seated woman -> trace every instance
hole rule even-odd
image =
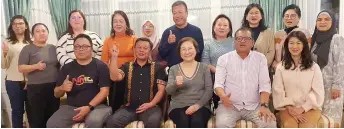
[[[284,46],[285,56],[284,54],[284,59],[281,63],[277,65],[275,76],[273,84],[273,102],[276,109],[280,111],[281,126],[287,128],[312,128],[316,127],[317,123],[321,116],[321,108],[324,101],[324,88],[322,74],[320,68],[316,63],[312,61],[309,47],[307,39],[304,33],[300,31],[294,31],[289,34],[285,41]]]
[[[167,94],[171,95],[171,100],[169,110],[169,116],[176,125],[177,128],[205,128],[208,120],[211,115],[209,104],[209,100],[211,99],[213,91],[212,82],[210,71],[207,65],[196,61],[195,59],[196,55],[199,51],[197,42],[193,39],[189,37],[185,37],[179,41],[177,48],[178,53],[183,60],[182,62],[178,64],[171,67],[169,72],[168,83],[166,89]]]

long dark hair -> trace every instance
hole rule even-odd
[[[117,14],[121,15],[124,19],[126,23],[126,30],[125,32],[127,36],[131,36],[135,33],[134,32],[130,27],[129,19],[128,18],[126,14],[126,13],[121,10],[119,10],[115,11],[112,15],[111,20],[111,30],[110,35],[113,37],[115,37],[115,32],[113,28],[113,24],[115,15]]]
[[[224,19],[228,20],[229,24],[229,28],[230,30],[228,34],[227,33],[227,38],[230,37],[232,37],[232,33],[233,31],[232,27],[232,23],[230,19],[230,18],[223,14],[221,14],[217,16],[213,22],[212,27],[212,36],[215,40],[216,38],[214,28],[218,19],[222,18],[226,18]]]
[[[250,27],[249,24],[248,20],[246,20],[246,18],[248,14],[251,9],[256,7],[260,11],[262,18],[259,23],[258,27],[262,28],[262,31],[266,30],[268,28],[265,24],[265,16],[262,8],[259,4],[255,3],[251,3],[253,4],[249,4],[245,10],[244,16],[242,20],[242,26],[245,27]]]
[[[13,16],[11,19],[10,24],[8,27],[7,31],[8,35],[7,40],[8,40],[14,44],[18,42],[18,40],[14,31],[13,30],[12,25],[13,27],[14,20],[18,19],[22,19],[24,21],[26,28],[24,32],[24,42],[22,43],[27,43],[27,42],[31,43],[32,42],[30,36],[30,32],[29,25],[26,18],[24,16],[20,15],[15,15],[17,16]]]
[[[287,37],[284,43],[284,49],[285,53],[284,55],[283,62],[285,69],[288,69],[295,70],[296,68],[295,62],[293,60],[290,52],[288,46],[289,45],[288,43],[290,39],[290,38],[294,37],[301,41],[303,45],[303,49],[301,53],[301,64],[300,68],[301,70],[305,70],[311,67],[312,67],[313,63],[311,56],[310,49],[306,35],[303,32],[299,31],[292,31]],[[292,69],[290,68],[293,66],[294,66]]]
[[[85,15],[79,10],[73,10],[69,13],[68,18],[68,24],[66,32],[62,35],[61,36],[63,36],[65,34],[69,33],[71,35],[75,34],[74,33],[73,29],[69,22],[70,22],[71,16],[73,13],[78,12],[80,14],[84,21],[84,24],[83,29],[86,30],[86,22]]]

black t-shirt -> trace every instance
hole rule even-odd
[[[71,91],[67,93],[67,104],[72,106],[79,107],[88,105],[91,100],[97,95],[102,87],[110,87],[111,85],[109,70],[106,64],[105,64],[101,61],[95,58],[94,57],[90,63],[86,65],[82,65],[78,64],[76,60],[65,65],[64,65],[59,73],[57,81],[57,86],[61,86],[66,78],[67,75],[69,75],[69,80],[73,82],[73,87]],[[106,103],[106,100],[103,102]]]

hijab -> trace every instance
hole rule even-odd
[[[156,32],[157,28],[152,21],[153,20],[147,20],[143,22],[142,27],[142,37],[146,37],[150,39],[153,44],[153,50],[159,43],[159,39],[157,35],[157,30]],[[153,28],[151,36],[146,36],[144,33],[144,29],[145,29],[144,25],[148,22],[149,22],[154,26],[154,30]]]
[[[313,53],[317,55],[317,62],[321,69],[325,67],[327,65],[328,61],[328,59],[332,38],[337,32],[335,22],[336,24],[336,21],[334,15],[328,11],[322,11],[318,14],[317,19],[320,15],[324,14],[329,16],[332,20],[332,24],[330,29],[326,31],[321,31],[317,29],[317,27],[316,26],[312,37],[312,42],[311,44],[313,49],[315,42],[317,45],[313,52]]]

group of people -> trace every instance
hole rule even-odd
[[[85,122],[86,127],[96,128],[105,127],[117,127],[122,128],[134,121],[138,120],[143,121],[145,127],[154,128],[159,128],[164,115],[160,102],[168,101],[168,117],[179,127],[187,128],[206,127],[208,119],[214,114],[216,118],[216,127],[234,127],[237,121],[242,119],[251,121],[259,127],[276,127],[276,113],[269,110],[269,102],[273,101],[273,107],[280,113],[281,127],[315,127],[322,114],[333,118],[338,122],[342,120],[344,75],[344,39],[337,34],[335,18],[331,12],[323,11],[318,14],[315,29],[313,35],[297,26],[301,17],[300,8],[294,4],[286,6],[282,13],[285,29],[275,33],[265,25],[263,8],[258,4],[251,4],[247,6],[242,22],[242,26],[237,31],[233,32],[231,19],[223,14],[217,16],[212,25],[212,40],[204,43],[201,29],[187,22],[188,10],[186,3],[182,1],[176,1],[171,6],[174,24],[163,32],[160,40],[156,31],[156,27],[153,21],[149,20],[145,21],[142,26],[143,35],[138,38],[130,27],[129,19],[125,13],[119,10],[114,12],[111,17],[111,35],[103,41],[96,33],[86,29],[86,20],[84,14],[79,10],[70,11],[67,31],[59,40],[55,46],[47,43],[49,30],[45,24],[37,23],[32,26],[31,33],[26,18],[20,15],[14,16],[8,28],[8,38],[2,45],[2,68],[7,69],[6,76],[6,89],[10,100],[12,111],[12,127],[23,127],[23,114],[26,109],[30,126],[35,128],[44,127],[69,127],[78,122]],[[59,98],[67,94],[67,105],[60,105]]]

